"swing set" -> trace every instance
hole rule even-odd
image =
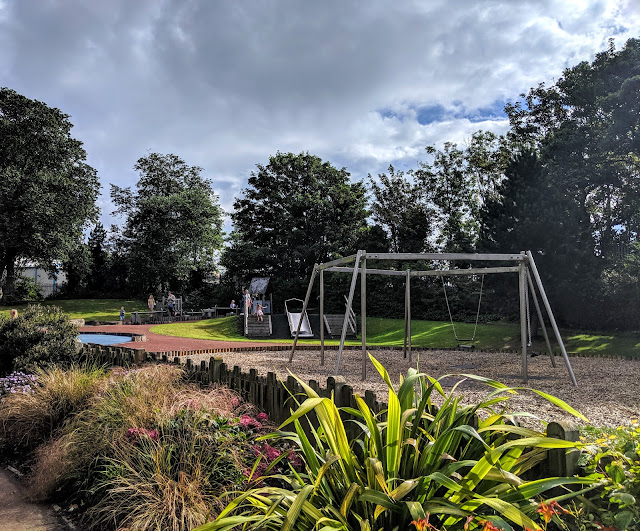
[[[572,382],[577,388],[577,382],[531,251],[523,251],[518,254],[444,253],[369,253],[360,249],[356,254],[314,266],[302,309],[303,316],[306,312],[316,276],[319,276],[320,292],[320,323],[324,318],[324,271],[350,273],[352,277],[334,373],[339,374],[344,346],[357,280],[360,275],[361,302],[362,374],[362,380],[366,379],[367,350],[366,345],[366,318],[367,312],[366,279],[369,274],[405,277],[405,303],[404,356],[412,360],[411,335],[411,277],[441,276],[445,299],[454,335],[461,348],[473,348],[475,341],[480,311],[485,275],[490,274],[517,273],[519,281],[519,306],[520,314],[522,378],[526,384],[528,380],[528,360],[527,349],[531,344],[529,305],[530,295],[533,300],[552,364],[555,368],[555,359],[536,292],[537,287]],[[459,336],[456,331],[444,280],[444,276],[474,276],[481,275],[482,279],[474,329],[470,338]],[[421,261],[508,262],[514,264],[507,266],[437,269],[421,271],[382,269],[367,269],[367,259],[379,261]],[[325,363],[324,327],[320,326],[320,343],[321,365]],[[302,319],[298,324],[289,360],[292,362],[300,334]]]

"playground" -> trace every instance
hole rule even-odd
[[[567,376],[565,367],[559,362],[554,369],[545,354],[528,358],[529,387],[557,396],[585,415],[594,426],[614,427],[640,417],[640,403],[636,390],[640,375],[640,360],[596,358],[592,356],[571,356],[571,363],[580,387],[575,387]],[[148,325],[113,325],[93,327],[83,327],[80,331],[105,332],[114,331],[146,334],[146,341],[134,345],[151,352],[181,352],[197,350],[226,350],[222,353],[179,356],[183,364],[189,358],[195,363],[207,361],[213,356],[221,356],[228,366],[239,365],[243,370],[256,369],[261,376],[271,371],[284,380],[291,372],[302,379],[323,382],[334,373],[337,351],[335,347],[325,349],[325,365],[320,365],[320,350],[299,350],[292,362],[288,362],[291,343],[255,341],[210,340],[159,334],[155,331],[169,326],[186,328],[193,323],[177,323],[173,325],[154,326]],[[522,387],[520,352],[492,352],[479,349],[415,349],[413,362],[405,358],[401,348],[392,349],[372,346],[369,350],[389,371],[392,382],[397,383],[408,367],[419,367],[421,371],[434,377],[450,374],[457,375],[469,373],[497,380],[509,386]],[[361,354],[359,348],[351,346],[344,349],[340,374],[355,391],[363,394],[365,390],[374,391],[380,400],[386,400],[388,390],[369,360],[366,380],[360,380]],[[576,421],[531,392],[522,392],[510,402],[518,410],[534,414],[548,421],[555,420]],[[458,390],[463,396],[463,402],[471,404],[487,395],[487,388],[468,380],[458,386]],[[451,376],[441,381],[446,392],[463,377]]]

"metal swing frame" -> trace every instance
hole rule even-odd
[[[526,384],[528,380],[527,357],[528,303],[529,293],[532,296],[552,364],[555,368],[555,361],[536,291],[537,287],[570,377],[574,385],[578,385],[531,251],[522,251],[517,254],[448,253],[370,253],[360,249],[356,254],[328,262],[314,265],[304,302],[302,313],[306,312],[316,276],[320,278],[320,323],[324,320],[324,271],[350,273],[352,277],[339,347],[336,361],[335,374],[339,374],[346,333],[358,276],[361,278],[361,326],[362,348],[362,380],[366,379],[367,348],[366,343],[366,278],[368,274],[399,276],[405,276],[405,324],[404,353],[412,362],[411,337],[411,316],[410,285],[412,277],[518,273],[519,285],[519,299],[521,338],[522,378]],[[509,266],[479,267],[464,269],[431,270],[423,271],[372,269],[367,269],[367,259],[382,261],[423,261],[508,262],[516,264]],[[324,365],[324,327],[320,326],[320,335],[321,365]],[[300,320],[288,362],[292,362],[300,331]]]

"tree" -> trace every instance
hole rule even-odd
[[[109,257],[106,246],[107,244],[107,232],[102,223],[98,222],[90,232],[87,245],[91,258],[91,269],[87,287],[89,291],[100,293],[104,291],[107,286],[109,261]]]
[[[95,204],[100,188],[95,170],[85,162],[86,154],[81,142],[72,138],[70,133],[72,126],[68,115],[39,101],[29,99],[8,88],[0,88],[0,278],[5,274],[5,295],[10,297],[15,283],[15,264],[20,258],[35,261],[47,269],[54,270],[54,262],[65,260],[81,239],[83,227],[98,214]]]
[[[616,51],[612,40],[608,50],[599,53],[591,63],[583,62],[566,70],[557,82],[548,88],[542,84],[530,91],[520,102],[506,106],[511,125],[510,137],[517,143],[529,146],[539,154],[546,189],[564,204],[561,211],[569,215],[548,220],[553,226],[547,235],[563,252],[554,254],[565,258],[551,282],[550,290],[561,294],[560,301],[566,308],[565,319],[584,326],[598,326],[608,321],[614,324],[616,309],[622,305],[610,296],[631,296],[634,290],[612,290],[607,287],[607,279],[615,277],[615,272],[624,266],[624,257],[638,239],[640,231],[640,131],[637,124],[640,111],[640,40],[630,39],[621,51]],[[541,209],[538,216],[548,215]]]
[[[433,230],[433,207],[426,203],[426,195],[423,191],[423,187],[412,183],[406,178],[404,172],[396,172],[394,167],[390,165],[388,170],[389,174],[379,174],[377,182],[369,174],[373,195],[373,201],[371,207],[372,215],[375,221],[386,230],[391,244],[391,252],[423,252],[429,250],[431,245],[430,240]]]
[[[432,204],[435,211],[435,220],[436,226],[435,237],[436,245],[440,250],[450,252],[468,252],[474,248],[477,232],[477,215],[478,200],[475,187],[475,181],[467,169],[464,153],[455,143],[446,142],[443,150],[437,150],[431,146],[427,147],[427,152],[434,157],[432,163],[421,162],[419,169],[415,172],[416,178],[427,194],[427,201]]]
[[[556,188],[571,197],[584,213],[583,223],[590,226],[593,250],[607,265],[619,261],[621,244],[627,246],[636,240],[640,231],[640,132],[637,125],[640,112],[640,40],[630,39],[621,51],[617,52],[611,40],[608,50],[598,54],[592,63],[584,62],[565,70],[561,78],[551,87],[547,88],[542,84],[523,96],[524,102],[506,106],[512,129],[511,135],[521,142],[526,141],[539,150],[546,168]]]
[[[211,182],[201,176],[201,168],[188,165],[176,155],[153,153],[138,160],[133,168],[141,174],[135,190],[111,185],[111,197],[117,207],[116,214],[127,216],[121,241],[127,256],[130,286],[136,294],[181,289],[185,287],[191,276],[203,271],[211,271],[215,269],[216,254],[222,244],[222,211],[211,187]]]
[[[254,275],[272,276],[273,289],[283,296],[295,295],[300,297],[307,284],[314,264],[326,261],[355,252],[358,243],[367,233],[365,188],[361,182],[349,182],[349,174],[344,168],[339,170],[316,156],[305,153],[278,153],[270,158],[267,165],[257,164],[257,172],[252,172],[242,196],[235,200],[232,218],[234,225],[229,247],[225,252],[223,263],[228,273],[245,280]]]

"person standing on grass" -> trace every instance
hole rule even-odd
[[[149,311],[154,311],[155,304],[155,300],[153,294],[150,294],[148,300],[148,305]]]
[[[120,320],[121,324],[124,324],[125,315],[125,311],[124,306],[121,306],[120,313]]]

